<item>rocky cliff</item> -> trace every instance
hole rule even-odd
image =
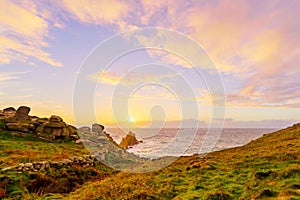
[[[104,126],[100,124],[94,124],[90,127],[86,126],[78,128],[65,123],[61,117],[54,115],[50,116],[50,118],[40,118],[36,116],[30,116],[29,114],[31,109],[26,106],[20,106],[17,110],[12,107],[6,108],[0,111],[0,132],[7,131],[2,133],[5,134],[10,133],[12,136],[25,137],[30,134],[48,142],[52,142],[57,139],[68,140],[73,140],[77,143],[82,143],[92,156],[100,162],[106,165],[119,170],[128,169],[135,165],[141,166],[147,159],[142,158],[126,151],[129,147],[139,143],[131,131],[123,140],[119,146],[109,134],[104,131]],[[42,166],[41,163],[21,163],[18,167],[7,168],[9,169],[18,169],[22,171],[39,170],[39,166]],[[41,167],[42,170],[45,167]]]
[[[27,134],[30,133],[34,134],[41,139],[49,141],[52,141],[56,139],[65,139],[78,140],[79,138],[77,132],[77,128],[65,123],[61,117],[53,115],[48,118],[40,118],[36,116],[29,116],[30,111],[30,107],[25,106],[21,106],[16,110],[15,108],[11,107],[0,110],[0,130],[5,130],[10,132],[14,136],[19,136],[26,137]]]

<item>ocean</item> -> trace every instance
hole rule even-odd
[[[210,152],[244,145],[260,137],[264,134],[273,132],[275,129],[235,128],[213,129],[198,128],[200,129],[184,128],[179,129],[175,128],[153,129],[142,128],[140,129],[132,129],[129,131],[133,132],[138,140],[142,140],[143,142],[131,147],[128,151],[142,157],[151,158],[153,159],[165,156],[186,156],[196,154],[204,154]],[[107,131],[117,143],[120,143],[122,137],[125,137],[129,130],[123,130],[115,128],[108,128]]]

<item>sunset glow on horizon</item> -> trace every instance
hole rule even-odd
[[[226,103],[225,125],[229,127],[260,127],[264,122],[266,127],[281,127],[300,121],[300,1],[294,0],[239,1],[221,0],[199,1],[195,0],[187,1],[125,1],[117,0],[107,1],[101,0],[73,1],[1,0],[0,8],[0,109],[11,106],[17,107],[23,104],[31,107],[31,115],[47,117],[53,114],[59,115],[68,123],[74,124],[73,99],[74,84],[85,59],[99,44],[116,34],[145,27],[158,27],[182,33],[201,46],[214,63],[222,79],[225,91]],[[86,77],[87,81],[98,84],[94,94],[96,118],[101,124],[110,125],[117,123],[132,123],[142,126],[152,123],[166,122],[172,125],[185,120],[198,120],[208,125],[212,114],[212,96],[204,81],[196,75],[194,67],[190,63],[174,54],[157,50],[148,49],[144,51],[137,51],[120,58],[114,62],[109,70],[101,70]],[[196,95],[192,100],[197,103],[199,110],[198,118],[191,117],[181,118],[182,108],[178,103],[178,96],[168,87],[162,85],[177,86],[181,81],[180,76],[188,80]],[[154,83],[132,91],[128,104],[129,118],[116,122],[112,107],[113,95],[117,86],[126,88],[137,82],[145,82]],[[195,49],[180,40],[165,44],[166,47],[180,47],[184,53],[193,54]],[[151,69],[167,66],[173,70],[151,70],[140,73],[132,71],[132,67],[142,66],[147,63]],[[150,44],[160,41],[152,41],[140,36],[135,42],[142,44]],[[93,123],[87,116],[85,123]],[[191,101],[188,97],[184,101]]]

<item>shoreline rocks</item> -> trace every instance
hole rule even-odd
[[[122,140],[120,144],[119,145],[121,148],[126,149],[130,148],[130,147],[135,145],[141,143],[141,141],[139,141],[136,139],[135,134],[130,131],[129,132],[124,139],[123,137]]]

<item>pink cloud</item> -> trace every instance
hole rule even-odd
[[[8,64],[14,60],[16,60],[30,64],[30,58],[35,58],[53,66],[63,66],[60,62],[54,60],[49,53],[43,49],[49,46],[45,39],[49,37],[49,29],[48,22],[44,19],[38,15],[38,11],[34,3],[28,1],[24,1],[23,4],[17,4],[10,1],[4,0],[0,2],[0,24],[1,28],[0,37],[0,63]]]

